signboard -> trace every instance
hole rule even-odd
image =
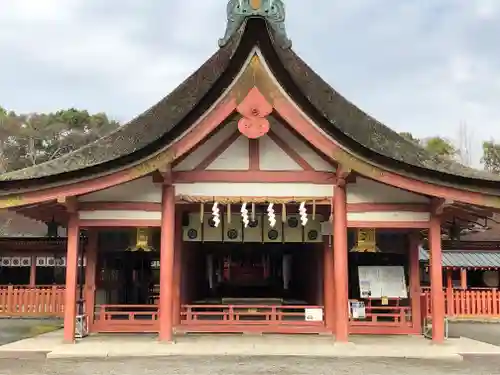
[[[365,319],[366,317],[366,312],[365,303],[362,301],[350,301],[350,317],[353,319]]]
[[[403,266],[359,266],[358,268],[359,286],[361,298],[408,298],[405,275]]]
[[[318,322],[323,321],[323,309],[319,308],[306,308],[305,311],[305,321],[311,321]]]

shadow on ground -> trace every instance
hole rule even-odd
[[[4,345],[12,342],[31,337],[44,333],[53,331],[62,327],[62,321],[58,319],[27,319],[5,318],[0,318],[0,345]]]
[[[476,322],[449,322],[449,333],[450,337],[465,337],[476,340],[488,343],[494,345],[500,346],[500,323]]]

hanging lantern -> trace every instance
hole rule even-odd
[[[136,228],[135,235],[135,244],[127,249],[127,251],[138,251],[142,250],[148,252],[155,250],[151,247],[150,242],[150,228],[144,227],[139,227],[141,228]]]
[[[355,246],[349,251],[354,252],[380,252],[376,244],[376,230],[373,228],[358,228],[357,231],[357,241]]]

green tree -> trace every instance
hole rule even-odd
[[[423,145],[426,150],[433,155],[446,158],[451,159],[456,157],[458,153],[458,149],[454,146],[452,142],[446,139],[441,137],[436,136],[426,139],[423,143]]]
[[[442,137],[436,136],[425,139],[420,139],[415,137],[412,133],[408,132],[401,132],[400,135],[407,140],[414,143],[427,150],[432,155],[446,158],[450,159],[454,158],[459,155],[459,150],[454,146],[452,142]]]
[[[12,112],[8,113],[4,110],[0,117],[0,173],[7,171],[35,165],[52,160],[77,149],[91,142],[116,129],[119,125],[116,121],[112,121],[105,114],[100,113],[92,115],[85,111],[74,109],[69,109],[52,113],[44,114],[36,113],[19,115]]]
[[[500,143],[496,143],[496,142],[492,140],[490,141],[484,141],[482,145],[483,153],[483,157],[482,155],[481,161],[484,165],[485,169],[493,173],[500,173]]]

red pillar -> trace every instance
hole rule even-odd
[[[95,230],[90,230],[88,234],[88,242],[86,252],[85,284],[85,293],[84,297],[85,301],[85,312],[87,316],[89,324],[89,331],[91,328],[94,320],[95,298],[95,293],[96,287],[95,283],[96,279],[97,262],[98,240],[98,232]]]
[[[159,314],[160,321],[159,338],[160,341],[171,342],[173,338],[173,299],[174,295],[173,290],[174,251],[175,239],[174,229],[175,227],[175,188],[171,185],[164,185],[162,188],[162,211],[161,234],[160,271],[160,291]]]
[[[67,237],[66,273],[66,283],[64,313],[64,342],[73,344],[75,336],[76,314],[76,304],[77,282],[78,258],[79,234],[78,212],[74,212],[69,214]]]
[[[335,329],[336,341],[341,342],[347,342],[349,335],[348,295],[348,267],[347,214],[346,189],[344,184],[339,183],[334,190],[334,259],[335,300]]]
[[[420,243],[419,232],[410,233],[409,263],[410,273],[410,291],[412,315],[412,323],[415,333],[420,333],[422,328],[421,325],[421,297],[420,274],[420,270],[419,247]]]
[[[182,213],[179,209],[175,213],[175,235],[174,258],[173,285],[173,323],[174,327],[180,324],[181,300],[181,281],[182,263],[181,259],[182,255]]]
[[[467,269],[465,268],[461,268],[460,271],[460,281],[461,289],[466,290],[467,288]]]
[[[334,331],[335,314],[334,307],[335,309],[334,294],[334,273],[333,250],[332,246],[330,243],[330,236],[324,238],[324,245],[323,260],[324,264],[323,281],[323,285],[324,297],[323,295],[325,325],[328,331],[333,333]]]
[[[32,256],[31,258],[30,275],[30,279],[29,283],[30,287],[34,288],[36,285],[36,261],[37,257],[36,256]]]
[[[453,270],[451,269],[447,269],[446,272],[446,308],[445,312],[448,316],[452,316],[454,315],[453,300],[453,283],[452,274]]]
[[[441,236],[441,224],[439,216],[433,214],[430,221],[429,236],[430,260],[431,299],[432,323],[432,339],[434,343],[440,343],[444,342],[444,328],[445,310],[443,286],[442,265]]]

